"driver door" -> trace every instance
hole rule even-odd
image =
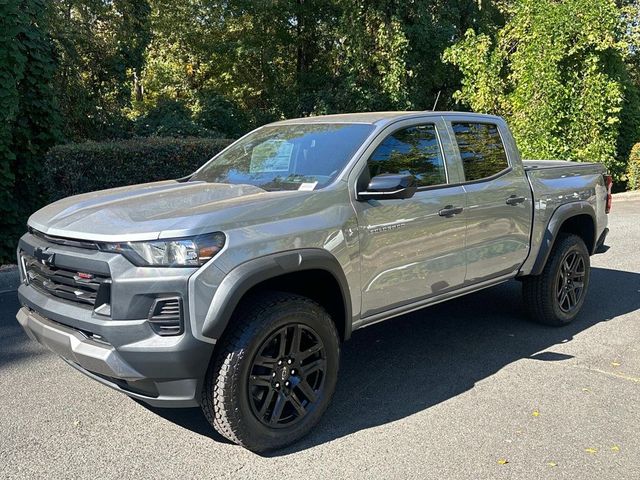
[[[410,174],[415,177],[418,188],[414,195],[407,199],[386,199],[355,202],[360,240],[362,299],[362,318],[405,305],[460,287],[464,282],[466,270],[465,247],[465,193],[463,187],[450,185],[458,179],[448,173],[454,168],[448,168],[445,152],[440,141],[440,135],[446,136],[446,128],[441,120],[431,117],[420,123],[413,120],[399,123],[369,149],[370,154],[365,156],[367,164],[361,166],[358,188],[366,187],[370,178],[383,173]],[[460,213],[444,215],[455,207]]]

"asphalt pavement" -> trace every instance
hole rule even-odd
[[[582,315],[571,325],[561,329],[539,326],[524,319],[518,282],[512,282],[361,330],[344,347],[338,387],[331,406],[314,432],[294,446],[262,457],[222,440],[209,426],[199,409],[170,410],[150,409],[80,374],[54,355],[27,338],[14,319],[19,305],[15,293],[0,293],[0,478],[90,478],[109,479],[140,478],[269,478],[305,480],[318,478],[521,479],[640,479],[640,199],[616,202],[610,221],[609,251],[592,258],[592,281]]]

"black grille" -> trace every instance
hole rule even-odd
[[[96,242],[79,240],[73,239],[69,239],[61,237],[51,236],[43,233],[35,229],[29,228],[29,232],[33,235],[46,241],[52,243],[60,245],[76,247],[80,248],[97,250],[100,248]]]
[[[22,254],[23,265],[28,284],[43,293],[81,304],[93,306],[100,306],[110,301],[110,278],[99,275],[60,268],[54,265],[45,265],[32,256]]]

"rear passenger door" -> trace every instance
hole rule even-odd
[[[450,137],[460,160],[462,185],[466,193],[466,260],[467,266],[465,284],[472,284],[515,273],[528,256],[532,215],[532,194],[521,163],[515,143],[503,121],[495,117],[453,117],[447,117]]]

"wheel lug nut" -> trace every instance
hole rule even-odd
[[[280,383],[276,382],[275,387],[278,388],[280,387]]]
[[[289,387],[290,383],[289,381],[286,381],[285,384],[286,387]]]
[[[276,376],[276,372],[272,372],[272,377],[275,377]]]
[[[288,359],[287,362],[288,364],[292,364],[292,359]]]
[[[282,360],[279,360],[278,363],[279,367],[280,366],[283,364]]]
[[[295,375],[296,371],[293,369],[291,369],[290,373],[291,375]]]

